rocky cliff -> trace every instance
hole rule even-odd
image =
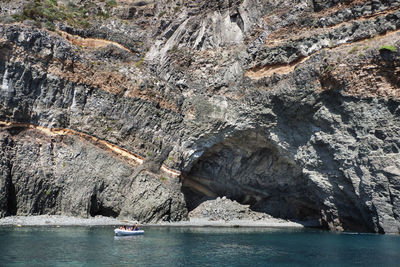
[[[207,199],[224,196],[250,206],[251,210],[286,219],[317,222],[325,228],[387,233],[400,231],[400,80],[400,0],[374,1],[352,0],[344,1],[310,0],[285,1],[265,0],[199,0],[39,1],[5,1],[1,2],[0,49],[0,154],[0,216],[31,214],[69,214],[83,216],[101,215],[137,219],[148,222],[185,220],[188,213]]]

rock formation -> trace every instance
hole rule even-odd
[[[400,232],[400,91],[399,87],[400,55],[400,0],[374,1],[354,0],[342,1],[312,0],[285,1],[263,0],[199,0],[39,1],[2,1],[0,33],[0,216],[32,214],[66,214],[85,216],[101,215],[136,219],[149,222],[182,220],[205,200],[223,196],[249,206],[252,210],[280,218],[301,221],[316,221],[323,227],[332,229],[379,232]]]

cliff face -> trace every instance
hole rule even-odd
[[[41,10],[52,9],[66,17],[52,18],[42,11],[40,19],[32,21],[25,1],[1,1],[4,24],[0,25],[0,146],[0,217],[15,214],[70,214],[84,216],[102,215],[134,218],[144,221],[181,220],[206,198],[224,196],[250,206],[253,210],[286,219],[318,221],[322,226],[337,229],[382,232],[400,232],[400,136],[399,79],[400,1],[274,1],[255,0],[233,1],[122,1],[81,1],[36,5]],[[77,23],[79,14],[85,18],[86,24]],[[41,23],[49,29],[39,28]]]
[[[108,149],[100,142],[85,140],[82,136],[68,135],[43,131],[43,129],[31,128],[24,125],[12,127],[4,127],[0,137],[2,148],[2,169],[2,197],[0,202],[2,215],[18,214],[23,215],[48,213],[52,214],[59,213],[83,217],[99,215],[117,217],[139,217],[146,221],[169,220],[181,220],[187,216],[183,199],[178,190],[180,185],[173,181],[163,181],[149,173],[140,172],[128,155],[122,156],[114,151]]]

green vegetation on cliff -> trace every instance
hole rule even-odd
[[[22,13],[15,15],[14,18],[18,21],[23,21],[29,19],[34,21],[38,26],[45,25],[47,29],[51,30],[55,30],[54,22],[59,21],[64,21],[72,25],[84,27],[88,27],[90,25],[86,18],[87,9],[77,6],[71,2],[66,5],[61,5],[55,0],[37,0],[24,6]]]
[[[60,3],[56,0],[36,0],[26,4],[23,8],[22,12],[13,16],[16,21],[33,20],[37,26],[44,26],[50,30],[55,30],[55,22],[63,22],[75,27],[86,28],[91,27],[90,19],[101,18],[108,18],[109,14],[108,10],[117,6],[117,2],[112,0],[106,3],[103,8],[98,7],[94,2],[89,2],[82,5],[77,5],[70,1],[66,3]],[[92,8],[91,12],[88,11]]]
[[[384,45],[380,47],[379,50],[388,50],[392,52],[396,52],[396,47],[393,45]]]

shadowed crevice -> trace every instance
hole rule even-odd
[[[17,203],[15,187],[13,183],[12,182],[11,177],[8,178],[9,183],[8,188],[7,209],[8,216],[9,215],[16,215],[17,213]]]
[[[92,217],[94,217],[98,215],[100,215],[108,217],[114,217],[114,218],[118,217],[119,213],[115,211],[112,207],[107,207],[103,206],[102,202],[98,200],[97,195],[98,194],[93,194],[90,199],[89,215]]]

